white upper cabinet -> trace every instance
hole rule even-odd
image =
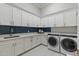
[[[48,22],[49,27],[55,27],[55,16],[53,15],[51,16],[49,16],[49,21],[48,19],[49,24]]]
[[[22,12],[22,26],[29,26],[29,21],[28,23],[29,19],[29,14],[23,11]]]
[[[76,10],[74,9],[75,10],[71,10],[64,12],[64,20],[65,26],[77,26],[76,21]]]
[[[36,27],[40,26],[40,18],[36,16],[26,12],[22,11],[22,26],[26,26],[30,27],[28,26],[32,27]]]
[[[14,26],[21,26],[21,10],[20,10],[17,8],[13,8],[13,20]]]
[[[9,6],[5,4],[0,4],[0,25],[11,25],[12,23],[12,8]]]
[[[64,25],[63,13],[60,13],[55,15],[55,20],[54,18],[55,22],[55,26],[58,27],[63,27]]]
[[[30,14],[29,14],[28,18],[28,22],[30,27],[36,27],[40,26],[40,18],[34,15]]]
[[[55,25],[55,16],[52,15],[52,16],[45,17],[41,19],[41,26],[44,27],[54,27]]]
[[[41,19],[41,23],[42,27],[48,27],[48,19],[50,18],[46,17]]]
[[[30,15],[29,22],[30,26],[32,27],[36,27],[37,26],[36,21],[36,17],[34,15]]]
[[[40,27],[40,18],[36,16],[32,16],[35,17],[33,19],[33,23],[35,27]]]

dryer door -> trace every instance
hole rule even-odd
[[[56,46],[57,44],[58,43],[56,38],[54,37],[49,37],[48,41],[48,45],[49,44],[52,46]]]
[[[66,38],[61,41],[61,45],[63,49],[69,52],[73,52],[77,50],[77,43],[72,39]]]

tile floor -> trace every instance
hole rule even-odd
[[[22,55],[23,56],[65,56],[56,52],[54,52],[50,50],[48,50],[48,48],[42,45],[39,46],[28,52]]]

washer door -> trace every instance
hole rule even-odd
[[[62,48],[69,52],[73,52],[77,50],[77,44],[74,40],[67,38],[66,38],[62,40],[61,43]]]
[[[56,46],[57,44],[57,39],[54,37],[49,37],[48,42],[51,46]]]

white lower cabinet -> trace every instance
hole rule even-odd
[[[32,36],[32,41],[31,39],[32,44],[32,48],[36,46],[37,46],[37,37],[36,36]]]
[[[42,40],[41,35],[36,36],[38,37],[37,41],[38,45],[41,44],[41,38]]]
[[[42,35],[41,38],[42,44],[47,45],[47,35]]]
[[[28,50],[31,49],[31,37],[22,38],[24,39],[24,48],[26,52]]]
[[[13,39],[15,38],[11,39],[13,40],[0,41],[0,56],[14,56],[15,54],[15,56],[20,54],[38,45],[41,44],[41,39],[42,41],[42,43],[46,45],[47,45],[47,39],[46,41],[47,37],[48,36],[39,35],[35,35],[33,36],[26,37],[18,38]]]
[[[40,44],[41,44],[41,40],[39,35],[36,35],[32,37],[32,47],[34,47]]]
[[[10,56],[14,55],[14,50],[12,41],[3,41],[1,42],[0,43],[0,56]]]
[[[18,55],[24,52],[24,41],[21,37],[21,39],[15,39],[15,55]]]

